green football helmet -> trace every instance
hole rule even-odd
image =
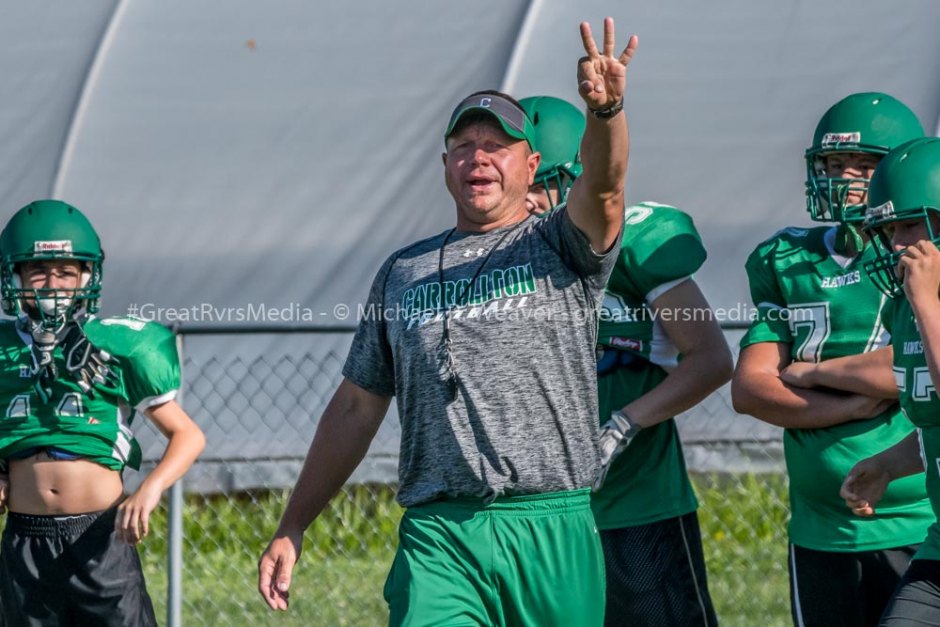
[[[0,235],[0,300],[4,314],[15,316],[27,315],[49,328],[59,327],[78,312],[94,313],[98,310],[101,285],[103,254],[98,235],[89,221],[77,208],[59,200],[41,200],[33,202],[19,210],[9,221]],[[59,259],[75,260],[82,264],[81,286],[65,293],[60,289],[38,289],[23,287],[18,266],[25,262]]]
[[[934,228],[929,217],[932,213],[940,220],[940,138],[927,137],[908,142],[898,147],[882,160],[873,174],[869,190],[869,207],[866,213],[864,228],[873,235],[877,256],[875,260],[866,264],[865,269],[882,292],[891,297],[899,295],[903,289],[902,280],[898,277],[896,269],[903,250],[895,252],[891,242],[884,230],[885,225],[902,220],[925,219],[929,239],[940,246],[940,232]]]
[[[813,220],[823,222],[862,223],[865,218],[865,204],[845,204],[850,191],[867,192],[869,182],[867,178],[832,178],[827,175],[825,157],[834,153],[865,153],[882,157],[894,148],[912,139],[923,137],[924,131],[917,117],[906,105],[889,95],[877,92],[854,93],[834,104],[823,116],[815,130],[812,146],[805,152],[807,209]]]
[[[578,108],[564,100],[549,96],[537,96],[521,99],[520,103],[534,125],[534,149],[541,154],[541,161],[533,182],[548,189],[551,183],[556,184],[559,194],[559,204],[565,201],[574,181],[582,172],[580,157],[580,144],[586,123],[584,115]]]

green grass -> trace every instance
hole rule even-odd
[[[271,613],[256,592],[256,562],[276,526],[288,494],[284,491],[213,497],[187,497],[185,515],[183,615],[185,625],[357,625],[384,625],[388,618],[381,590],[397,544],[397,525],[402,513],[390,488],[382,486],[356,486],[345,491],[307,532],[301,564],[295,571],[289,613]],[[693,478],[701,505],[699,512],[711,594],[722,625],[761,626],[789,625],[786,525],[788,515],[785,478],[778,475],[740,475],[736,476],[697,476]],[[162,625],[166,615],[166,513],[162,507],[154,514],[150,533],[140,550],[150,592]]]
[[[300,566],[294,571],[290,609],[287,614],[270,612],[257,592],[257,561],[274,531],[288,495],[287,491],[258,494],[242,494],[237,497],[187,498],[184,519],[184,586],[183,616],[185,624],[306,625],[379,625],[387,623],[387,613],[381,590],[397,544],[397,525],[403,511],[395,502],[392,490],[386,487],[356,486],[345,491],[307,532]],[[166,613],[165,535],[149,538],[141,550],[148,584],[159,619]],[[165,533],[165,511],[157,512],[156,527]]]
[[[790,625],[786,527],[789,516],[786,481],[783,475],[728,475],[720,477],[712,476],[695,476],[693,480],[700,503],[699,516],[711,595],[721,624],[728,626],[759,626],[766,627]]]

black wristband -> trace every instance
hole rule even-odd
[[[621,98],[616,104],[604,109],[588,109],[595,118],[602,119],[608,119],[613,117],[623,110],[624,106],[624,100]]]

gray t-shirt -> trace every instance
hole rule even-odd
[[[405,508],[441,498],[469,497],[489,499],[502,495],[520,495],[577,489],[589,485],[598,460],[595,346],[598,309],[606,281],[619,253],[619,239],[606,255],[595,255],[586,236],[574,226],[563,207],[541,219],[529,218],[518,224],[485,233],[446,232],[397,251],[383,265],[377,275],[342,374],[352,382],[376,395],[396,396],[402,429],[398,500]],[[456,383],[449,373],[443,341],[447,309]],[[443,277],[439,268],[444,240]]]

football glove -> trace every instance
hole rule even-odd
[[[611,418],[600,428],[599,445],[601,455],[600,464],[597,470],[593,484],[593,491],[598,492],[603,485],[610,468],[614,461],[629,445],[641,428],[630,420],[630,419],[621,409],[612,413]]]

